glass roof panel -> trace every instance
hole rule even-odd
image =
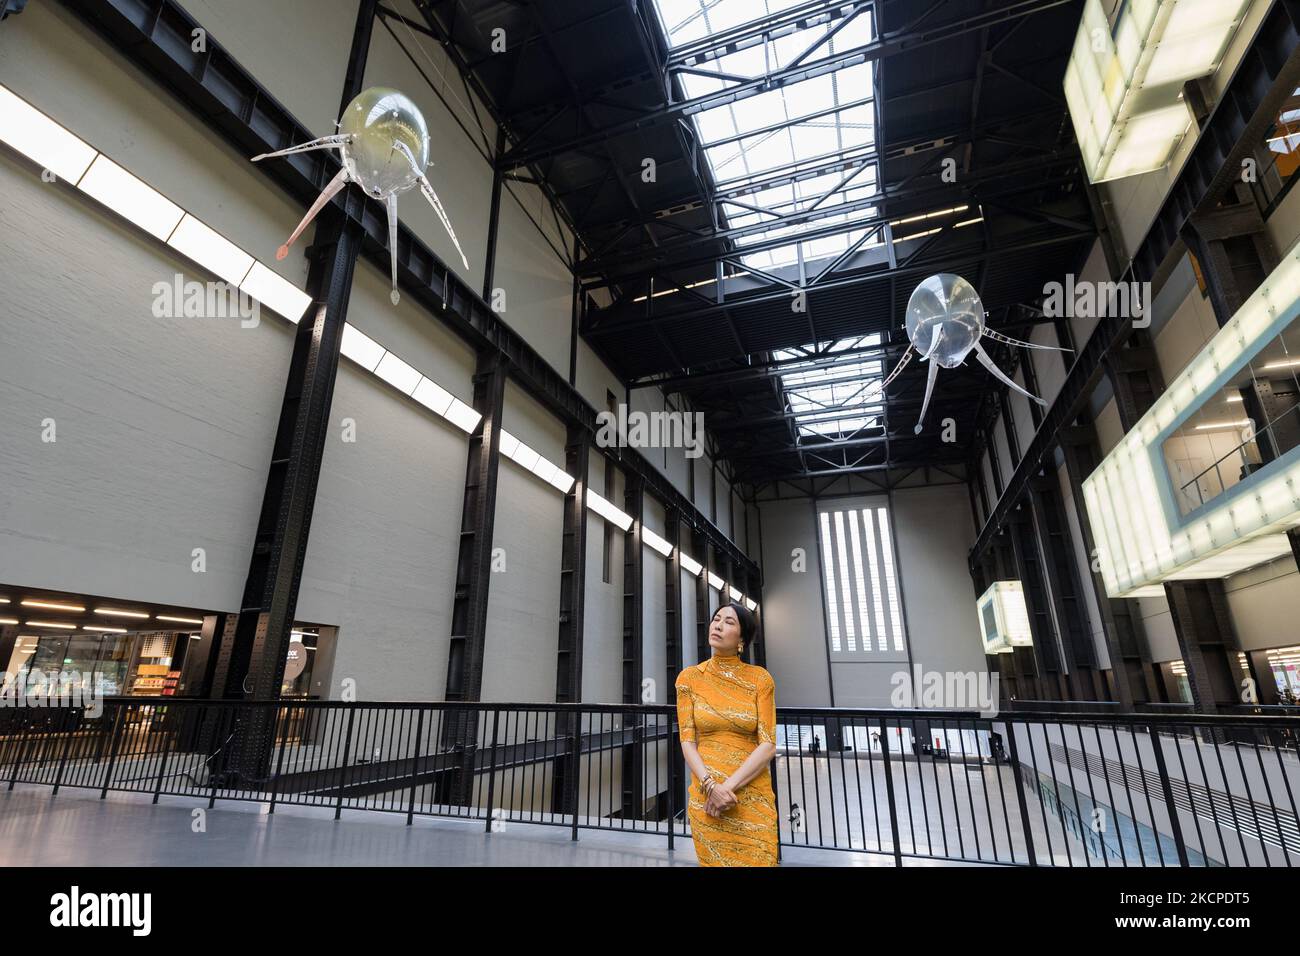
[[[781,373],[783,388],[800,435],[833,438],[846,438],[862,429],[883,427],[883,395],[878,386],[884,375],[884,355],[879,351],[883,339],[878,333],[793,349],[773,351],[774,360],[790,362]],[[862,351],[862,358],[855,360],[852,355]],[[844,353],[837,361],[837,353]]]
[[[816,202],[818,209],[874,196],[877,189],[877,165],[870,149],[876,142],[873,63],[868,61],[695,113],[692,118],[715,182],[735,188],[801,161],[861,147],[865,167],[845,183],[849,170],[754,192],[740,201],[785,216],[806,211]],[[699,71],[755,78],[780,70],[801,56],[804,64],[865,45],[875,38],[873,11],[867,9],[843,19],[808,27],[695,64]],[[802,0],[655,0],[670,47],[675,49],[789,9]],[[721,210],[728,227],[752,226],[765,220],[773,222],[772,229],[736,238],[737,245],[744,246],[849,221],[848,216],[834,216],[783,226],[777,215],[767,216],[728,202]],[[741,255],[741,261],[756,268],[770,268],[798,262],[799,243],[793,241],[779,248]],[[736,81],[681,71],[678,75],[686,96],[693,98],[731,88]],[[859,235],[844,233],[803,243],[803,257],[829,258],[844,252]],[[857,219],[875,215],[872,208],[851,214]]]

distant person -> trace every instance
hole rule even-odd
[[[809,747],[810,754],[815,757],[819,754],[821,747],[820,740],[818,736],[814,734],[813,739]]]

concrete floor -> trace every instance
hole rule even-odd
[[[207,811],[206,801],[166,796],[153,806],[148,795],[111,793],[101,802],[97,791],[65,789],[53,796],[49,787],[20,785],[12,792],[0,792],[0,866],[693,866],[697,863],[690,839],[680,839],[670,853],[662,836],[582,830],[574,843],[568,828],[512,823],[499,832],[485,834],[482,822],[419,817],[407,828],[403,814],[346,810],[338,822],[330,809],[281,805],[269,816],[264,804],[221,803]],[[890,856],[783,846],[783,866],[893,866]],[[201,809],[205,828],[196,833],[196,809]],[[930,861],[908,861],[906,865],[937,865]]]

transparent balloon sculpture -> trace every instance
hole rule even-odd
[[[954,368],[962,364],[973,350],[979,362],[1004,384],[1041,405],[1047,403],[1022,388],[1000,370],[980,344],[984,338],[1019,347],[1063,351],[1071,351],[1017,340],[987,328],[983,306],[978,294],[970,283],[958,275],[942,273],[926,278],[915,288],[908,302],[905,323],[909,344],[898,364],[876,388],[881,391],[896,378],[915,356],[930,361],[924,400],[914,433],[921,432],[939,368]]]
[[[343,167],[324,189],[285,243],[277,250],[277,259],[285,259],[288,249],[320,211],[350,182],[357,182],[368,195],[384,202],[387,210],[392,281],[391,300],[396,305],[400,298],[397,288],[397,195],[417,185],[436,212],[467,269],[468,264],[443,205],[425,174],[429,161],[429,135],[423,115],[409,97],[397,90],[383,87],[369,87],[349,103],[337,125],[339,132],[289,148],[252,157],[253,162],[319,149],[339,149]]]

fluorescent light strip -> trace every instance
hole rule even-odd
[[[95,608],[93,613],[101,615],[142,619],[147,619],[150,614],[142,612],[111,608]]]
[[[482,417],[479,413],[422,373],[349,323],[344,324],[340,349],[342,355],[399,390],[468,434],[473,432]]]
[[[15,625],[19,624],[19,620],[15,618],[0,618],[0,625]]]
[[[1271,370],[1289,368],[1300,366],[1300,359],[1293,359],[1274,362],[1262,366],[1264,370]]]
[[[372,374],[385,354],[385,349],[349,323],[345,323],[341,339],[341,354],[354,362]]]
[[[648,528],[642,526],[642,538],[645,544],[657,551],[665,557],[671,557],[673,548],[669,542]]]
[[[743,598],[743,593],[733,586],[728,586],[728,592],[732,600],[740,602]]]
[[[128,633],[128,630],[124,628],[105,626],[83,626],[81,630],[97,633]]]
[[[253,257],[193,215],[186,213],[167,241],[169,245],[223,280],[238,288],[253,266]]]
[[[698,576],[703,569],[702,565],[684,552],[679,551],[679,560],[682,568],[686,570],[691,576]]]
[[[44,621],[38,620],[27,620],[25,623],[26,626],[58,629],[75,630],[77,626],[69,623]]]
[[[633,522],[633,518],[619,509],[597,493],[589,489],[587,493],[587,507],[622,530],[626,532]]]
[[[33,607],[45,609],[66,611],[78,613],[83,613],[85,610],[85,606],[45,601],[34,599],[25,599],[20,603],[26,607]]]
[[[719,576],[712,572],[709,572],[707,576],[709,585],[716,590],[722,591],[725,583]]]
[[[312,298],[287,280],[258,261],[255,261],[239,288],[244,292],[295,324],[299,322],[303,314],[311,304]]]
[[[499,453],[510,459],[565,494],[571,489],[576,479],[502,428],[500,435]]]
[[[96,155],[96,150],[46,115],[33,107],[4,87],[0,85],[0,139],[61,179],[75,184],[84,174]]]
[[[1210,430],[1245,427],[1251,424],[1250,420],[1246,419],[1247,420],[1215,422],[1207,423],[1195,426],[1195,430]]]
[[[203,619],[194,619],[175,616],[161,615],[156,615],[156,620],[163,621],[195,625],[203,625]]]
[[[751,611],[755,611],[758,606],[756,602],[750,598],[746,597],[744,600],[745,606]]]
[[[448,421],[468,434],[472,434],[482,417],[479,413],[459,399],[454,399],[450,407],[444,416]]]
[[[404,394],[410,396],[421,379],[421,373],[399,358],[393,352],[387,352],[380,361],[374,372],[376,376],[387,382]]]
[[[167,241],[185,214],[182,209],[122,167],[100,154],[95,159],[78,184],[79,189],[163,242]]]
[[[310,303],[308,295],[120,165],[115,162],[0,85],[0,139],[122,217],[296,324]]]

